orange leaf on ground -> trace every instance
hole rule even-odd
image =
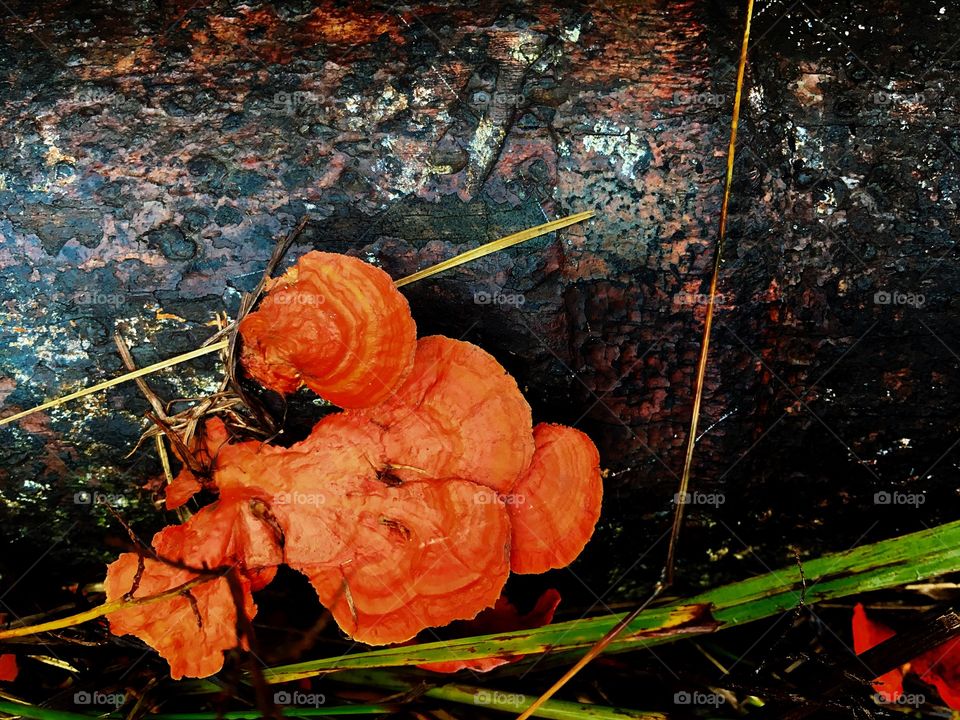
[[[867,616],[864,606],[858,602],[854,609],[852,624],[854,647],[855,653],[859,655],[895,635],[894,631],[881,623],[874,621]],[[873,685],[879,695],[887,702],[895,702],[903,695],[903,684],[904,672],[900,669],[895,669],[881,676],[873,681]]]
[[[858,655],[863,653],[895,635],[894,631],[886,626],[869,618],[862,603],[855,605],[852,623],[854,650]]]
[[[885,674],[873,682],[880,695],[888,702],[895,702],[903,693],[904,674],[913,674],[925,683],[934,687],[944,702],[953,710],[960,710],[960,638],[955,638],[918,656],[902,669],[896,669]],[[860,654],[895,635],[894,631],[884,625],[869,618],[862,604],[858,603],[854,609],[852,624],[855,653]]]
[[[943,701],[951,708],[955,710],[960,710],[960,638],[956,638],[920,655],[911,662],[911,672],[916,674],[920,680],[935,687]]]

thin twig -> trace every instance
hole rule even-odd
[[[117,511],[109,503],[103,502],[104,505],[117,522],[124,528],[133,545],[133,551],[142,557],[167,565],[175,569],[181,570],[204,576],[220,577],[225,569],[233,566],[223,566],[212,568],[196,566],[160,555],[149,545],[141,539]]]
[[[676,502],[666,562],[663,571],[650,596],[638,607],[629,613],[607,633],[568,671],[522,713],[518,716],[517,720],[527,720],[549,699],[628,628],[637,617],[673,583],[676,545],[683,517],[684,500],[688,489],[704,382],[717,286],[727,225],[727,216],[732,183],[738,125],[747,57],[754,0],[748,0],[745,26],[739,64],[730,140],[728,151],[723,201],[704,329],[695,387],[695,392],[690,431],[687,440],[687,449],[684,469]]]
[[[8,424],[32,414],[59,406],[70,401],[84,397],[121,384],[191,360],[227,347],[227,341],[222,341],[210,346],[202,347],[103,382],[50,401],[30,409],[0,419],[0,426]]]
[[[745,27],[739,62],[730,138],[728,149],[724,193],[720,216],[720,223],[715,252],[696,378],[690,429],[688,434],[684,467],[676,500],[675,510],[668,548],[668,553],[663,581],[666,586],[672,585],[674,574],[676,547],[683,518],[683,510],[688,492],[707,365],[717,289],[728,222],[728,210],[732,187],[742,94],[748,51],[754,0],[748,0]]]
[[[143,378],[135,378],[136,384],[153,409],[153,413],[146,413],[157,431],[154,436],[156,448],[163,470],[165,479],[168,484],[173,481],[173,476],[169,458],[163,438],[168,437],[178,451],[178,455],[189,466],[191,464],[184,444],[177,433],[172,428],[164,403]],[[114,336],[115,345],[127,370],[132,372],[137,370],[136,365],[128,345],[120,333],[116,332]],[[141,445],[139,441],[134,451]]]
[[[238,571],[234,568],[225,576],[228,584],[235,607],[238,644],[245,637],[249,651],[247,657],[250,674],[253,682],[257,704],[262,718],[272,719],[281,717],[273,701],[269,687],[264,677],[262,669],[258,663],[259,649],[254,629],[250,619],[246,614],[243,588]]]
[[[605,650],[645,609],[651,605],[664,589],[662,584],[658,583],[653,592],[641,605],[629,613],[622,619],[598,641],[559,679],[545,692],[539,697],[519,716],[517,720],[524,720],[530,717],[560,689],[584,668],[588,664]]]
[[[236,325],[236,320],[206,340],[199,348],[50,401],[40,405],[0,419],[0,427],[27,416],[115,386],[220,350],[228,350],[232,355],[235,351]],[[595,211],[585,211],[522,231],[465,252],[455,257],[396,281],[397,288],[403,286],[527,240],[546,234],[589,218],[595,215]],[[303,219],[278,248],[288,246],[309,220]],[[259,296],[266,281],[262,280],[252,295]],[[268,265],[268,271],[272,273],[274,268]]]
[[[105,603],[86,611],[62,618],[44,623],[5,630],[0,630],[0,641],[68,628],[104,616],[113,612],[133,607],[151,604],[174,597],[188,591],[192,588],[214,579],[230,569],[222,568],[216,572],[212,571],[175,587],[154,595],[141,598],[121,599]]]
[[[174,478],[169,458],[164,439],[164,434],[158,433],[155,437],[155,444],[161,464],[165,480],[168,485],[173,482]]]
[[[483,245],[432,266],[395,281],[396,287],[401,287],[496,252],[506,248],[569,226],[595,216],[595,211],[591,210],[578,213],[515,233]]]
[[[138,387],[158,416],[164,421],[167,419],[164,406],[160,399],[143,378],[136,378],[135,381]],[[133,372],[137,370],[136,365],[129,347],[119,331],[114,333],[114,341],[123,362],[128,371]]]

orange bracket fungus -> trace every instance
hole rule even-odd
[[[210,468],[217,451],[228,441],[228,433],[223,423],[218,418],[214,418],[205,425],[203,435],[193,437],[187,450],[192,453],[194,462],[204,468]],[[173,451],[184,464],[180,472],[167,484],[165,496],[165,505],[168,510],[173,510],[181,506],[201,490],[203,485],[201,479],[189,468],[186,458],[180,457],[180,452],[175,445]]]
[[[531,409],[521,394],[515,381],[493,357],[474,344],[440,336],[419,339],[412,372],[404,384],[384,403],[363,413],[385,429],[384,441],[388,458],[395,467],[395,476],[404,479],[459,477],[483,484],[501,493],[509,492],[529,464],[533,454]]]
[[[274,280],[258,309],[244,317],[239,326],[243,342],[241,361],[247,373],[265,387],[286,395],[305,385],[331,403],[346,408],[367,407],[384,400],[411,368],[416,338],[416,328],[407,302],[384,271],[351,256],[313,251],[306,254],[281,277]]]
[[[259,517],[255,503],[221,500],[204,508],[182,525],[169,526],[154,535],[152,546],[158,559],[125,552],[108,569],[105,586],[108,601],[118,600],[125,596],[148,597],[177,587],[197,578],[199,574],[178,565],[212,569],[222,566],[238,569],[244,602],[243,611],[249,619],[255,616],[256,608],[251,593],[269,583],[277,566],[282,560],[279,543],[270,525]],[[219,671],[223,664],[223,651],[238,646],[236,609],[226,577],[217,577],[152,606],[133,607],[108,614],[111,630],[115,634],[134,634],[154,648],[170,663],[171,677],[203,677]]]
[[[370,644],[405,643],[425,629],[463,620],[529,626],[550,620],[560,596],[548,593],[530,616],[522,616],[499,599],[510,572],[536,573],[572,563],[588,540],[599,515],[602,490],[597,449],[580,431],[557,425],[532,425],[531,410],[514,380],[492,356],[473,344],[439,336],[417,339],[408,306],[384,272],[341,254],[310,252],[272,286],[259,308],[241,321],[242,361],[250,376],[276,392],[291,392],[303,384],[345,410],[322,418],[305,439],[286,448],[254,440],[232,442],[221,418],[211,417],[204,424],[203,439],[189,448],[208,475],[203,481],[186,467],[167,487],[167,508],[179,507],[205,486],[220,496],[180,525],[167,527],[153,538],[154,556],[125,553],[107,569],[107,600],[148,597],[198,579],[205,581],[152,606],[133,606],[108,614],[112,632],[139,636],[169,661],[173,677],[211,675],[223,666],[223,651],[239,646],[237,608],[249,618],[257,612],[251,594],[273,580],[277,566],[284,563],[307,577],[341,629],[355,640]],[[213,569],[234,574],[242,589],[238,600],[224,576],[200,577]]]
[[[306,574],[342,629],[355,639],[372,645],[406,641],[427,627],[445,625],[454,620],[471,618],[495,602],[509,574],[509,519],[503,508],[497,505],[490,490],[467,481],[453,480],[442,483],[414,482],[395,487],[386,487],[357,501],[351,560],[337,567],[303,564],[297,566]],[[488,495],[488,503],[479,499]]]
[[[508,509],[512,522],[511,569],[516,573],[533,574],[567,566],[577,557],[591,536],[600,513],[602,494],[602,482],[597,449],[586,435],[572,428],[554,424],[540,424],[533,430],[536,448],[532,462],[526,474],[514,487]]]

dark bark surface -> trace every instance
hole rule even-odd
[[[711,250],[717,227],[743,10],[722,2],[487,3],[450,6],[320,5],[295,1],[275,5],[171,2],[10,4],[0,61],[0,268],[0,401],[10,413],[122,371],[110,337],[119,325],[143,365],[199,346],[216,311],[236,311],[240,293],[255,284],[276,239],[306,214],[315,219],[290,257],[314,247],[369,257],[397,278],[483,242],[564,214],[596,207],[597,219],[407,288],[422,333],[439,332],[480,342],[516,374],[539,419],[577,424],[596,440],[609,470],[605,516],[584,561],[574,568],[592,592],[567,575],[554,579],[575,594],[609,600],[642,591],[659,571],[689,420]],[[680,552],[680,577],[688,584],[740,577],[804,557],[922,527],[955,515],[957,441],[956,206],[960,189],[956,42],[960,16],[948,3],[785,3],[758,2],[728,243],[689,514]],[[145,404],[131,384],[0,429],[6,578],[29,572],[20,589],[96,580],[122,531],[100,509],[73,502],[75,492],[111,493],[144,535],[164,521],[140,486],[160,472],[150,446],[125,459],[142,429]],[[203,359],[150,380],[164,397],[189,397],[214,387],[215,363]]]

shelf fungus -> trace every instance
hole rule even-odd
[[[505,494],[510,490],[530,463],[534,449],[531,410],[514,380],[497,360],[476,345],[441,336],[432,336],[419,339],[413,370],[403,385],[384,403],[362,414],[386,428],[384,439],[389,460],[396,466],[395,475],[404,480],[457,477],[468,479]]]
[[[143,597],[196,581],[196,586],[149,606],[132,606],[109,614],[112,632],[139,636],[169,660],[172,676],[206,676],[221,669],[224,651],[244,643],[237,609],[251,617],[256,610],[251,593],[271,582],[280,563],[304,573],[341,629],[354,640],[374,645],[408,642],[425,629],[460,621],[501,622],[505,616],[521,624],[549,621],[560,597],[548,596],[531,617],[521,617],[499,600],[510,572],[535,573],[570,564],[583,548],[598,518],[602,492],[597,449],[580,431],[556,425],[532,425],[532,412],[514,380],[494,357],[473,344],[439,336],[417,339],[407,304],[384,273],[346,256],[312,252],[275,283],[258,309],[241,321],[242,361],[251,377],[277,392],[291,392],[303,383],[344,410],[323,417],[303,440],[286,447],[255,440],[233,440],[219,416],[206,418],[200,440],[192,442],[184,469],[167,487],[167,508],[180,507],[204,487],[219,497],[181,524],[166,528],[153,538],[153,555],[124,554],[107,569],[107,598]],[[232,575],[203,578],[204,569],[227,567]],[[485,670],[510,659],[475,666]]]
[[[411,369],[416,340],[416,328],[407,302],[385,272],[365,262],[345,255],[315,251],[302,256],[294,267],[273,281],[259,307],[244,317],[238,328],[243,341],[241,361],[248,374],[265,387],[286,395],[305,385],[326,400],[342,408],[368,407],[386,399]]]
[[[394,487],[385,486],[355,501],[351,560],[336,567],[300,565],[340,627],[354,639],[370,644],[389,644],[408,640],[427,627],[442,626],[459,619],[468,619],[494,604],[508,578],[510,523],[504,508],[496,503],[493,491],[465,480],[449,480],[443,483],[413,482]]]
[[[200,578],[191,568],[206,568],[212,573],[210,578],[169,598],[152,604],[127,608],[107,614],[111,632],[118,635],[133,634],[158,651],[169,662],[171,677],[204,677],[219,671],[224,663],[223,652],[247,643],[237,636],[237,604],[241,605],[246,618],[253,618],[258,610],[251,593],[269,583],[282,559],[279,544],[270,527],[258,517],[248,503],[222,499],[200,510],[182,525],[168,526],[155,535],[152,542],[153,556],[126,552],[109,566],[104,585],[108,602],[126,598],[145,598],[168,591]],[[240,598],[235,598],[224,573],[212,574],[220,566],[236,574]]]
[[[507,504],[512,523],[511,568],[515,573],[534,574],[569,565],[580,553],[590,538],[600,513],[602,497],[602,480],[597,449],[586,435],[570,427],[551,424],[540,424],[533,430],[536,448],[530,468],[513,490],[515,501]]]

